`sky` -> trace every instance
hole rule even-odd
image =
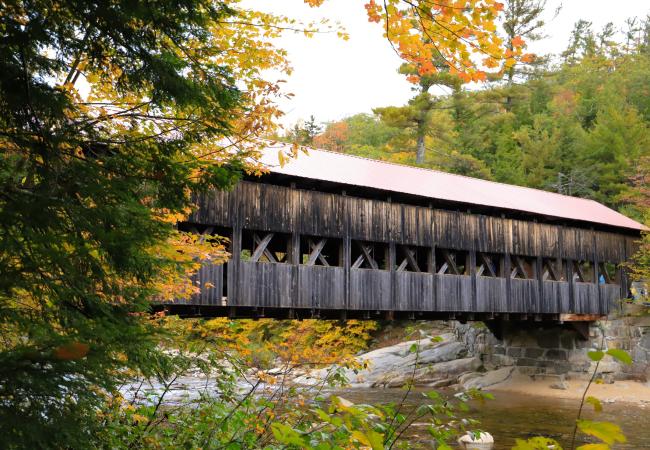
[[[301,34],[288,34],[276,43],[287,50],[294,71],[283,88],[295,95],[289,100],[283,100],[280,105],[285,114],[281,122],[288,126],[313,114],[318,122],[338,120],[353,114],[364,112],[370,113],[373,107],[405,104],[412,95],[411,86],[397,70],[401,62],[382,35],[382,27],[378,24],[368,22],[364,6],[365,0],[328,0],[319,8],[310,8],[301,0],[245,0],[243,4],[248,7],[293,17],[304,21],[317,20],[324,17],[332,21],[339,21],[349,33],[350,38],[347,42],[331,34],[321,34],[308,39]],[[644,16],[650,13],[650,0],[547,0],[545,39],[531,44],[530,51],[541,54],[558,53],[565,49],[574,23],[580,19],[591,21],[596,31],[611,20],[619,29],[627,17]],[[561,5],[561,10],[553,20],[554,12]]]

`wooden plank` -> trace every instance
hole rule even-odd
[[[428,273],[406,272],[400,272],[395,274],[394,278],[395,288],[395,300],[396,310],[403,311],[434,311],[433,296],[433,275]]]
[[[497,277],[484,277],[478,276],[476,280],[476,312],[509,312],[507,301],[506,288],[506,279]]]
[[[568,313],[564,314],[560,314],[559,319],[562,322],[590,322],[595,321],[606,320],[607,316],[600,314],[577,314]]]
[[[292,307],[292,298],[291,294],[293,284],[292,279],[294,275],[293,271],[294,267],[288,264],[275,264],[248,262],[241,262],[239,267],[238,286],[238,297],[235,303],[229,301],[229,305],[240,306],[273,307],[284,307],[288,308]]]
[[[391,275],[390,271],[362,269],[350,269],[350,300],[349,309],[358,310],[382,310],[384,311],[392,309],[391,300],[392,295],[391,288]]]
[[[298,267],[299,275],[299,292],[298,301],[296,307],[304,308],[327,309],[345,309],[345,269],[341,267],[334,267],[312,266],[301,265]]]

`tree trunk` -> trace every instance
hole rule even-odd
[[[423,122],[420,122],[418,125],[417,143],[416,152],[416,164],[423,164],[425,159],[425,139]]]

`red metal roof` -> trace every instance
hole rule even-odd
[[[276,173],[343,184],[366,187],[442,200],[520,211],[540,215],[588,222],[637,230],[646,229],[643,225],[593,200],[568,196],[536,189],[494,182],[427,169],[374,160],[338,153],[320,150],[310,149],[308,155],[301,152],[298,157],[290,160],[283,166],[279,165],[278,153],[280,149],[276,146],[270,146],[263,153],[262,162],[268,166],[270,171]]]

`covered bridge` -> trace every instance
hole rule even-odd
[[[595,201],[440,172],[313,149],[280,167],[276,148],[267,150],[263,159],[271,171],[266,175],[244,179],[230,192],[217,191],[197,197],[199,208],[186,223],[179,224],[183,229],[229,237],[231,258],[226,265],[204,265],[195,279],[203,290],[189,302],[164,305],[171,312],[186,315],[255,317],[392,318],[487,320],[497,318],[509,320],[593,320],[607,314],[628,292],[628,283],[620,264],[632,255],[643,225]]]

